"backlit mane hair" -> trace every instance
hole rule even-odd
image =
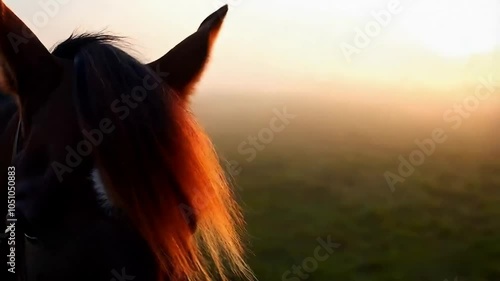
[[[101,128],[103,120],[109,120],[114,129],[111,133],[105,134],[102,142],[92,150],[96,165],[113,205],[121,209],[147,242],[157,261],[160,280],[228,280],[233,273],[252,280],[252,275],[243,258],[243,246],[240,240],[243,220],[211,142],[195,120],[183,99],[165,83],[159,83],[154,87],[144,85],[146,80],[150,86],[163,78],[118,47],[119,38],[102,34],[86,34],[78,36],[73,36],[55,48],[53,54],[59,57],[74,59],[75,102],[82,130],[90,131]],[[124,97],[132,95],[144,95],[143,101],[131,105],[124,101]]]

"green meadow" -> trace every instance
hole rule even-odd
[[[449,97],[386,95],[374,97],[353,96],[341,99],[331,95],[303,94],[293,95],[214,95],[204,94],[194,100],[194,112],[211,137],[230,175],[247,221],[248,260],[258,279],[264,281],[378,281],[453,281],[500,281],[500,148],[498,144],[500,113],[498,100],[493,98],[482,102],[474,110],[461,115],[453,110],[453,105],[461,103],[466,93]],[[335,241],[335,249],[329,253],[321,245],[318,239]],[[285,106],[290,118],[285,122],[276,121],[276,110],[282,112]],[[403,177],[397,170],[405,158],[413,169],[407,167]],[[441,130],[440,143],[429,144],[435,130]],[[400,177],[396,181],[386,180],[387,171]],[[416,142],[427,143],[427,153],[422,152]],[[412,165],[409,159],[413,152],[417,165]]]

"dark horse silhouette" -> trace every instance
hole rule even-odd
[[[188,100],[205,67],[212,46],[228,9],[224,6],[204,20],[198,30],[158,60],[145,66],[117,46],[122,39],[104,34],[73,35],[49,53],[30,29],[0,0],[0,23],[1,91],[9,94],[13,102],[6,101],[0,114],[0,182],[4,189],[9,179],[15,178],[15,197],[15,209],[1,210],[9,218],[17,218],[15,237],[15,272],[23,280],[226,280],[238,275],[250,280],[252,276],[244,261],[241,235],[242,217],[210,141],[190,113]],[[13,250],[3,242],[2,250]]]

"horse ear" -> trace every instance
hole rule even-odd
[[[193,87],[199,80],[206,64],[213,44],[217,36],[229,7],[225,5],[205,19],[201,24],[197,31],[177,45],[165,55],[159,59],[149,64],[150,67],[158,73],[169,73],[165,80],[166,83],[184,97],[189,95]]]
[[[53,83],[55,75],[60,69],[56,60],[35,35],[5,4],[2,0],[0,0],[0,63],[1,67],[0,80],[0,90],[9,93],[15,93],[21,96],[34,92],[32,86],[36,85],[37,89],[43,89],[43,87]]]

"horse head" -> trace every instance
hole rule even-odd
[[[228,8],[224,6],[204,20],[196,31],[156,61],[144,65],[118,46],[120,38],[104,34],[73,35],[49,53],[35,34],[0,0],[0,52],[2,68],[0,90],[9,94],[17,104],[17,110],[8,123],[1,139],[1,170],[6,171],[10,165],[15,169],[16,187],[16,213],[25,231],[47,245],[57,244],[64,235],[76,235],[90,229],[99,221],[129,225],[136,230],[151,254],[159,278],[174,280],[206,280],[210,278],[209,267],[214,265],[219,277],[226,278],[226,259],[235,271],[250,276],[242,257],[243,250],[238,232],[242,219],[211,143],[189,110],[189,97],[201,77]]]

